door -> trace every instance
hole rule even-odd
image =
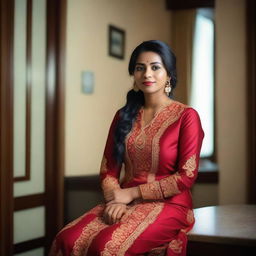
[[[62,225],[63,217],[64,124],[64,91],[63,76],[64,62],[63,57],[65,37],[65,20],[66,2],[62,0],[1,0],[1,93],[0,97],[1,103],[0,115],[1,125],[0,151],[1,167],[0,171],[1,175],[0,186],[1,192],[0,245],[1,255],[38,255],[47,255],[52,239]]]

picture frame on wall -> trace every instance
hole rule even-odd
[[[125,31],[122,29],[112,25],[109,25],[109,55],[116,58],[120,59],[124,59],[125,53]]]

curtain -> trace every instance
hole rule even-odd
[[[178,85],[177,83],[178,90],[174,92],[175,98],[176,100],[180,101],[185,104],[188,104],[189,100],[189,96],[191,91],[191,84],[192,62],[193,39],[196,13],[196,9],[187,9],[185,10],[175,10],[172,12],[172,16],[171,29],[172,27],[171,36],[171,46],[177,58],[177,71]]]

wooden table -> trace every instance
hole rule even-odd
[[[194,210],[196,221],[195,225],[188,235],[189,242],[188,243],[188,255],[205,255],[209,256],[213,255],[215,256],[228,255],[232,256],[237,255],[256,255],[256,205],[223,205],[221,206],[214,206],[199,208]]]

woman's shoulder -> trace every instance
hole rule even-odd
[[[170,106],[169,108],[172,113],[172,114],[180,116],[182,119],[191,118],[199,118],[199,115],[196,109],[195,109],[191,106],[180,102],[175,100],[174,100]]]

